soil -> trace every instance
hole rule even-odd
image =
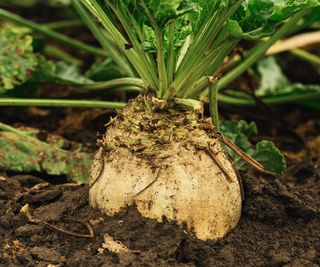
[[[202,242],[198,240],[184,229],[171,222],[158,223],[140,216],[136,209],[132,207],[113,217],[108,217],[88,205],[88,187],[56,182],[56,177],[48,177],[43,174],[16,174],[0,171],[0,266],[288,266],[320,266],[320,172],[319,168],[320,150],[320,113],[297,106],[275,108],[264,117],[262,109],[254,112],[250,109],[236,109],[225,105],[221,109],[224,118],[243,118],[257,121],[260,132],[253,142],[267,137],[275,142],[286,154],[288,165],[286,175],[281,180],[250,171],[241,174],[245,196],[243,207],[243,214],[238,226],[224,238],[217,241]],[[40,128],[45,132],[57,133],[75,141],[81,142],[89,149],[95,149],[95,136],[97,131],[103,132],[104,121],[112,114],[101,110],[80,110],[31,109],[20,117],[14,108],[1,108],[2,121],[14,125],[25,125]],[[273,119],[272,114],[277,114],[278,120]],[[283,122],[279,120],[282,113]]]

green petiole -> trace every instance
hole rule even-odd
[[[210,81],[209,88],[209,101],[210,113],[212,120],[214,126],[216,131],[219,132],[220,130],[219,118],[218,105],[218,99],[217,80],[216,81],[214,77],[209,77],[209,83]]]
[[[302,94],[276,96],[268,97],[264,97],[260,99],[264,102],[264,103],[273,105],[286,103],[293,102],[298,102],[306,100],[312,100],[319,99],[320,101],[320,92],[314,92],[310,93],[306,93]],[[218,94],[218,100],[222,103],[230,104],[234,105],[247,106],[255,105],[257,103],[251,98],[243,98],[228,96],[224,94]]]
[[[116,109],[123,108],[127,103],[117,102],[98,101],[92,100],[78,100],[56,99],[38,99],[16,98],[0,98],[0,106],[30,106],[53,107],[65,107],[88,108],[105,108]]]
[[[132,87],[136,88],[136,91],[141,91],[142,89],[146,89],[146,86],[142,79],[128,77],[126,78],[120,78],[108,81],[98,82],[97,82],[90,84],[79,85],[78,87],[81,88],[89,90],[102,90],[114,88],[128,87],[128,86],[132,88]]]

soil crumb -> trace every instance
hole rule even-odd
[[[217,241],[203,242],[196,239],[192,234],[170,222],[160,223],[141,217],[134,206],[113,217],[108,217],[88,205],[88,186],[77,186],[69,184],[59,185],[50,185],[35,177],[18,175],[9,177],[0,174],[0,266],[147,266],[201,266],[205,267],[216,266],[279,266],[294,267],[305,266],[314,267],[320,265],[320,203],[319,184],[315,183],[313,187],[293,186],[286,185],[275,179],[248,172],[243,177],[245,197],[242,217],[239,224],[229,235]],[[29,203],[29,214],[33,218],[28,218],[20,209]],[[93,233],[94,237],[87,237]]]

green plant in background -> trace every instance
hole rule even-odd
[[[36,57],[33,52],[32,41],[32,37],[23,33],[17,28],[5,27],[1,29],[0,36],[0,94],[19,85],[23,83],[30,78],[30,76],[34,70],[37,66],[37,61]]]
[[[285,75],[280,65],[275,57],[266,57],[259,61],[256,65],[257,72],[259,76],[260,84],[259,88],[255,92],[257,96],[262,98],[267,97],[294,96],[298,97],[307,93],[311,94],[320,92],[320,85],[305,84],[297,83],[292,83]]]
[[[254,122],[248,123],[242,120],[238,121],[223,121],[220,128],[222,133],[234,144],[253,158],[264,166],[268,170],[274,172],[279,172],[283,176],[286,165],[285,160],[281,152],[275,146],[272,142],[264,140],[257,143],[255,150],[249,140],[252,135],[256,135],[258,132],[256,124]],[[226,146],[225,148],[228,152],[233,158],[237,168],[240,170],[244,170],[248,168],[248,164],[243,158],[236,154],[236,153]]]
[[[51,144],[38,140],[36,136],[38,133],[26,129],[22,130],[13,128],[0,122],[0,145],[1,149],[0,154],[0,166],[8,171],[19,172],[44,172],[50,175],[62,175],[67,177],[68,181],[82,183],[86,182],[88,176],[93,154],[82,152],[80,147],[72,151],[69,151],[62,149],[64,141],[61,137],[55,144]]]

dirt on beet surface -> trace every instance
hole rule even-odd
[[[202,242],[198,240],[184,229],[171,222],[158,223],[140,216],[136,209],[132,207],[113,217],[108,217],[88,205],[88,187],[71,184],[55,184],[54,179],[41,174],[14,174],[0,171],[0,266],[165,266],[296,266],[320,266],[320,132],[320,114],[313,111],[297,108],[276,110],[274,114],[283,114],[283,123],[263,116],[258,117],[259,113],[244,109],[235,111],[223,106],[221,110],[224,118],[245,118],[249,121],[254,119],[258,124],[260,132],[255,141],[265,138],[271,139],[285,152],[288,163],[286,175],[281,180],[250,171],[243,173],[242,178],[245,197],[243,205],[243,214],[238,226],[225,237],[217,241]],[[57,133],[83,143],[93,150],[95,132],[104,130],[89,125],[104,125],[103,121],[108,115],[100,110],[77,112],[78,120],[73,119],[75,111],[33,110],[30,115],[25,113],[23,118],[18,117],[6,109],[4,121],[13,125],[26,125],[40,128],[46,131]],[[77,135],[81,128],[86,130]]]

